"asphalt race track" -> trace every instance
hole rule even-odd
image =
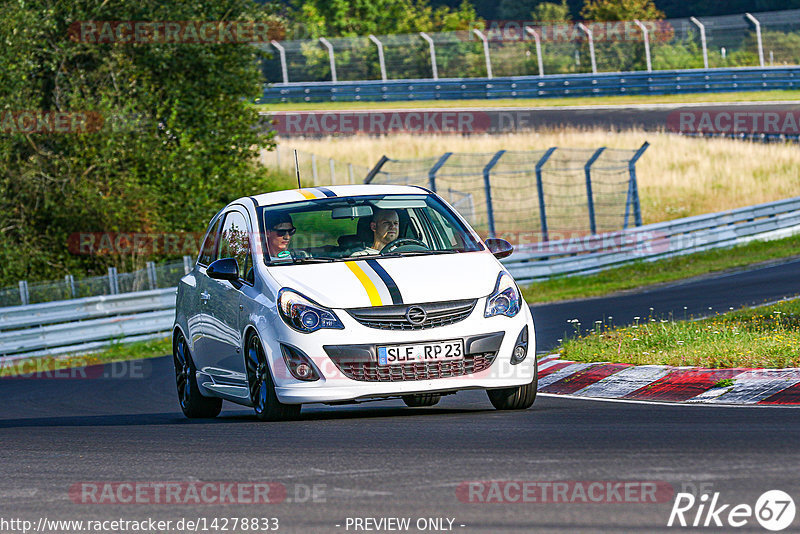
[[[298,422],[260,423],[246,410],[227,404],[217,420],[187,421],[178,409],[170,358],[160,358],[118,369],[120,377],[90,378],[7,379],[0,382],[3,402],[0,406],[0,519],[76,519],[171,520],[208,518],[263,517],[278,517],[281,532],[451,531],[460,532],[635,532],[694,531],[666,526],[676,491],[719,493],[719,504],[754,504],[764,491],[778,489],[800,499],[800,411],[791,408],[757,407],[742,408],[619,403],[541,396],[530,411],[496,413],[482,392],[467,392],[444,398],[437,407],[410,409],[395,401],[336,407],[307,406]],[[585,326],[609,313],[617,324],[652,313],[694,314],[797,294],[797,261],[623,296],[535,307],[540,347],[552,346],[569,318],[579,318]],[[77,484],[120,482],[274,482],[286,490],[286,499],[273,504],[93,504],[68,491]],[[487,481],[560,481],[652,482],[672,489],[655,502],[586,503],[573,496],[570,502],[470,503],[462,482]],[[412,518],[409,530],[354,528],[354,518]],[[449,518],[441,529],[417,530],[419,518]],[[752,517],[741,532],[764,532]],[[505,500],[522,500],[517,491]],[[686,518],[693,521],[696,506]]]

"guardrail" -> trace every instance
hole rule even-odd
[[[740,244],[756,239],[778,238],[800,232],[800,197],[711,214],[643,226],[632,229],[572,239],[517,246],[517,252],[502,263],[521,282],[592,273],[637,260],[647,261]],[[174,319],[175,288],[165,289],[4,308],[0,308],[0,360],[98,350],[112,341],[131,342],[168,335]]]
[[[800,67],[772,67],[758,68],[742,67],[736,68],[674,70],[668,71],[528,76],[487,78],[394,80],[383,81],[379,80],[348,82],[317,82],[278,84],[266,87],[258,103],[348,101],[396,101],[562,97],[689,93],[706,92],[729,92],[763,90],[784,90],[800,86]]]
[[[100,349],[114,339],[128,342],[155,338],[169,333],[173,324],[176,290],[172,288],[51,302],[31,305],[0,308],[0,357],[31,356],[41,356]]]
[[[568,276],[593,273],[634,261],[650,261],[718,248],[728,247],[758,239],[780,238],[800,231],[800,197],[721,212],[642,226],[628,230],[587,236],[583,238],[552,241],[518,247],[518,252],[503,261],[509,271],[519,281],[537,281],[559,276]]]

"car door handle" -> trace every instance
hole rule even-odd
[[[203,292],[201,293],[200,294],[200,298],[201,302],[206,303],[207,303],[210,298],[210,294],[207,292]]]

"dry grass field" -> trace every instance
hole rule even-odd
[[[453,135],[425,136],[403,134],[384,137],[339,137],[319,139],[293,139],[279,140],[280,145],[369,168],[384,154],[397,160],[439,155],[447,151],[484,153],[500,150],[539,150],[554,146],[569,148],[596,148],[601,147],[635,149],[647,140],[651,145],[637,165],[637,172],[644,224],[728,209],[800,195],[800,147],[793,144],[764,144],[726,139],[694,139],[667,133],[636,131],[621,132],[565,130],[549,132],[467,136]],[[265,161],[272,159],[267,155]]]

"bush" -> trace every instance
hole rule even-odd
[[[67,249],[68,238],[73,232],[149,232],[202,231],[212,215],[232,199],[290,184],[281,176],[267,173],[255,160],[261,150],[272,146],[273,140],[258,127],[258,114],[248,102],[261,94],[262,81],[258,66],[258,50],[248,44],[215,44],[87,43],[68,40],[69,25],[76,21],[105,20],[258,20],[268,10],[248,0],[199,1],[186,4],[148,0],[122,0],[109,4],[39,0],[28,2],[6,2],[0,30],[3,45],[0,49],[0,111],[4,113],[31,110],[96,113],[106,121],[99,131],[76,133],[9,133],[0,139],[0,285],[15,284],[18,279],[37,280],[60,278],[65,274],[104,274],[110,264],[126,270],[140,265],[149,258],[112,255],[100,257],[73,256]]]

